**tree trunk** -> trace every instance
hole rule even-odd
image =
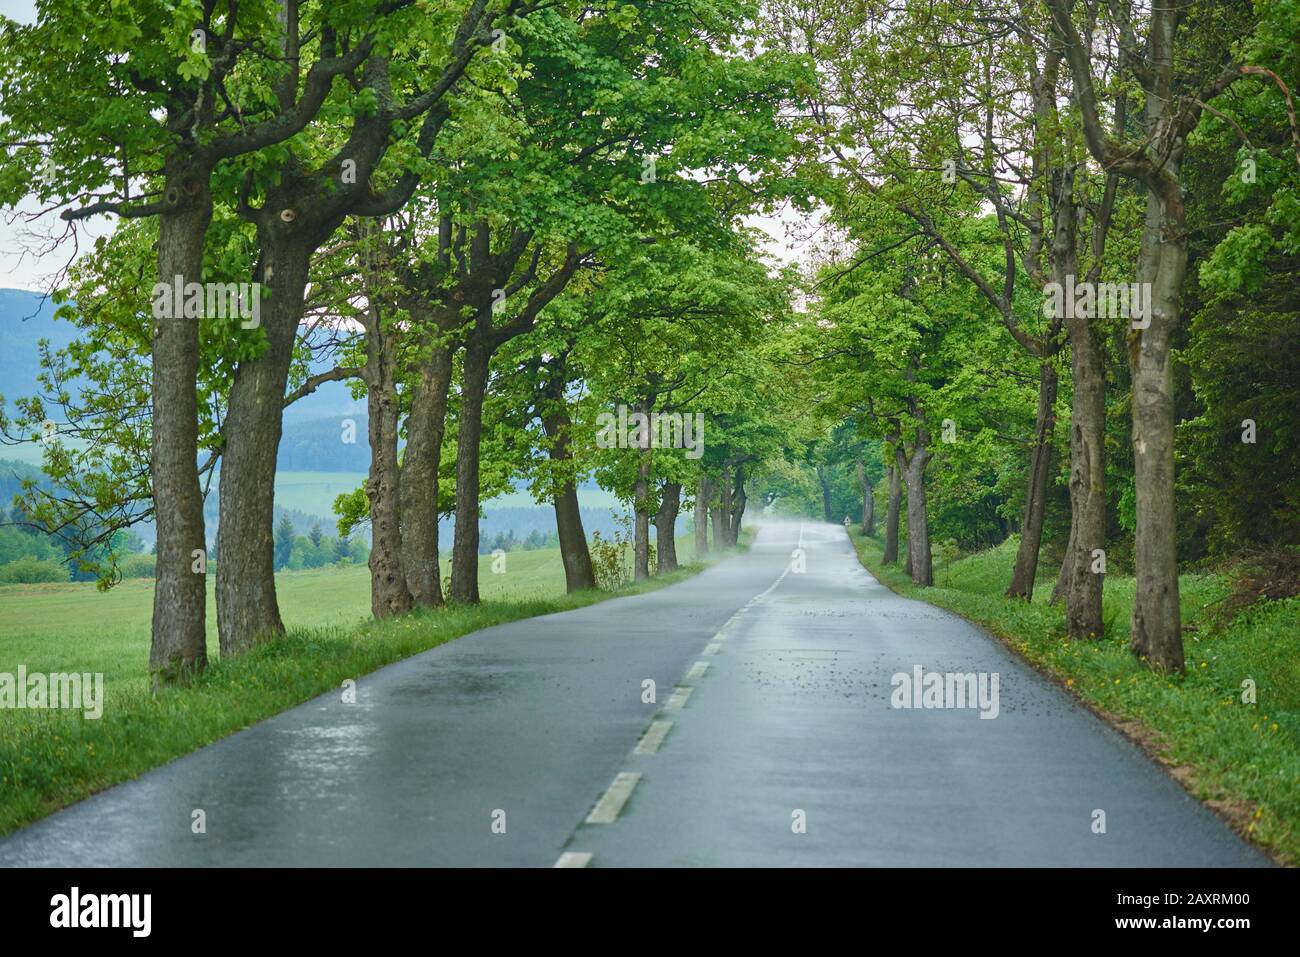
[[[634,536],[634,581],[642,581],[649,577],[649,483],[652,460],[652,451],[647,445],[639,450],[638,468],[634,491],[635,531]]]
[[[178,316],[153,321],[151,351],[151,449],[150,468],[157,540],[149,667],[154,685],[179,682],[206,667],[206,549],[203,501],[198,472],[196,380],[200,353],[199,322]],[[188,168],[168,161],[165,195],[171,206],[159,219],[158,281],[167,285],[202,281],[204,238],[213,213],[208,170]],[[203,560],[196,565],[196,551]]]
[[[1104,454],[1105,416],[1104,373],[1095,335],[1086,319],[1071,320],[1072,370],[1074,398],[1071,413],[1071,463],[1069,483],[1072,516],[1069,546],[1062,570],[1066,608],[1066,632],[1071,638],[1086,639],[1099,637],[1103,634],[1102,605],[1104,573],[1092,571],[1105,544],[1105,469]]]
[[[1048,0],[1056,36],[1063,41],[1084,120],[1085,139],[1092,155],[1105,167],[1112,167],[1146,187],[1147,206],[1136,275],[1140,295],[1149,295],[1147,315],[1139,315],[1128,331],[1136,509],[1135,559],[1136,585],[1131,624],[1131,650],[1159,670],[1180,671],[1184,668],[1175,541],[1173,429],[1174,403],[1171,345],[1180,316],[1180,296],[1187,265],[1188,239],[1180,173],[1187,137],[1206,105],[1195,96],[1188,75],[1175,65],[1188,58],[1178,48],[1178,32],[1187,11],[1180,5],[1153,5],[1142,50],[1132,52],[1131,72],[1139,75],[1145,92],[1141,135],[1129,142],[1121,122],[1113,140],[1100,130],[1088,53],[1072,22],[1068,5],[1060,0]],[[1077,559],[1071,572],[1076,579],[1081,575]]]
[[[269,347],[259,357],[239,363],[232,385],[224,430],[225,442],[221,466],[216,599],[221,652],[223,656],[241,652],[263,638],[284,632],[275,590],[273,526],[274,483],[285,391],[293,348],[301,316],[312,246],[274,236],[269,228],[258,227],[269,293],[262,303],[261,322]]]
[[[708,502],[712,495],[712,482],[701,473],[697,487],[694,514],[695,555],[697,560],[709,552],[708,536],[709,511]]]
[[[680,507],[681,483],[667,482],[662,486],[660,506],[655,517],[657,548],[657,574],[674,571],[679,567],[675,549],[675,524]]]
[[[732,542],[731,522],[732,518],[732,498],[733,490],[732,467],[730,463],[726,463],[723,467],[721,478],[719,484],[719,500],[718,509],[720,521],[719,525],[715,525],[715,529],[718,533],[715,537],[716,542],[722,547],[728,547]]]
[[[549,458],[554,462],[561,463],[566,477],[558,486],[553,499],[557,528],[566,580],[566,592],[572,592],[596,587],[596,580],[582,521],[576,481],[569,468],[572,457],[569,439],[571,424],[567,410],[563,405],[563,382],[556,397],[552,389],[551,405],[542,417],[543,428],[550,442]]]
[[[744,486],[744,468],[743,463],[736,464],[734,491],[732,501],[731,518],[728,525],[729,533],[729,545],[734,546],[738,544],[741,522],[747,503],[747,498]]]
[[[923,586],[933,585],[933,571],[931,550],[929,538],[925,480],[925,471],[929,460],[928,437],[924,429],[918,427],[915,447],[906,468],[909,572],[913,583]]]
[[[831,487],[829,479],[826,473],[826,466],[818,464],[816,470],[822,494],[823,512],[824,520],[829,523],[834,521],[832,510]]]
[[[1032,450],[1026,499],[1021,526],[1021,536],[1011,583],[1006,593],[1007,597],[1031,600],[1035,584],[1049,481],[1058,379],[1056,371],[1050,361],[1043,361],[1040,366],[1040,380],[1035,428],[1035,442]]]
[[[400,472],[403,564],[413,601],[421,606],[436,607],[443,605],[439,548],[439,476],[452,368],[452,349],[448,346],[435,346],[425,363],[412,393],[407,425],[407,440]]]
[[[885,542],[882,560],[883,564],[897,563],[898,557],[898,548],[901,495],[901,469],[897,465],[887,468],[887,474],[889,493],[886,520]]]
[[[369,501],[372,541],[369,563],[371,574],[372,614],[377,620],[409,612],[414,604],[403,567],[398,459],[398,432],[399,410],[395,374],[393,348],[378,312],[372,308],[366,336],[367,359],[364,372],[367,389],[368,428],[371,462],[365,490]]]
[[[1105,407],[1103,359],[1090,317],[1069,309],[1066,322],[1071,348],[1071,371],[1074,396],[1071,414],[1071,463],[1069,485],[1071,501],[1071,523],[1070,544],[1062,570],[1066,608],[1066,634],[1077,639],[1097,638],[1103,633],[1102,604],[1104,573],[1092,571],[1105,544]],[[1055,282],[1066,284],[1077,268],[1075,227],[1077,207],[1073,191],[1073,171],[1063,169],[1054,201],[1053,274]]]
[[[1167,185],[1162,195],[1150,190],[1138,272],[1138,281],[1151,283],[1149,327],[1129,332],[1132,391],[1132,435],[1135,469],[1136,515],[1135,554],[1136,590],[1131,623],[1131,650],[1158,669],[1180,673],[1184,668],[1176,552],[1174,486],[1174,388],[1170,340],[1179,320],[1181,290],[1187,263],[1187,236],[1184,209],[1177,182]],[[1176,163],[1170,163],[1169,172],[1177,180]]]
[[[864,457],[859,457],[857,464],[857,476],[861,488],[863,501],[861,531],[864,536],[869,537],[874,536],[874,490],[866,468]]]
[[[479,474],[483,404],[488,378],[491,354],[483,344],[471,338],[465,353],[459,421],[456,469],[456,508],[451,585],[452,598],[457,602],[477,604],[480,600],[478,582],[479,510]]]

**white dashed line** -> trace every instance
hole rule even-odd
[[[703,653],[710,656],[716,655],[720,651],[722,646],[721,642],[715,641],[707,645]]]
[[[613,823],[628,800],[641,777],[639,772],[620,772],[586,819],[587,824],[602,824]]]
[[[697,661],[686,674],[686,679],[698,679],[703,677],[709,668],[708,662]]]
[[[592,858],[592,854],[585,852],[563,852],[553,866],[553,868],[583,868],[587,867]]]
[[[683,708],[693,689],[691,687],[677,686],[665,705],[665,710],[679,710]]]
[[[668,720],[655,720],[643,735],[635,749],[635,753],[644,754],[656,754],[668,732],[673,727],[673,722]]]

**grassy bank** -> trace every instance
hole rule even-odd
[[[1103,596],[1107,638],[1091,643],[1065,639],[1062,608],[1048,605],[1056,569],[1043,569],[1032,604],[1003,598],[1014,563],[1016,540],[945,566],[936,562],[935,588],[914,587],[899,566],[881,566],[882,543],[853,534],[860,560],[877,578],[897,592],[951,610],[987,628],[1038,669],[1052,677],[1153,755],[1193,794],[1222,814],[1240,833],[1272,852],[1281,863],[1300,864],[1300,599],[1259,603],[1218,629],[1209,623],[1208,608],[1227,594],[1227,584],[1217,575],[1185,575],[1180,579],[1187,671],[1183,676],[1158,675],[1145,668],[1128,652],[1129,622],[1134,594],[1134,579],[1108,575]],[[1254,681],[1256,704],[1243,703],[1243,682]]]
[[[103,595],[88,584],[9,586],[0,589],[0,672],[15,672],[21,663],[29,672],[101,672],[105,675],[103,716],[96,720],[68,710],[0,710],[0,835],[100,790],[129,779],[378,668],[479,629],[514,620],[585,606],[614,596],[646,592],[689,577],[705,567],[699,563],[617,592],[590,591],[567,595],[558,549],[508,553],[506,574],[491,574],[491,556],[483,556],[480,577],[483,605],[419,612],[381,624],[369,620],[368,572],[364,567],[326,569],[277,575],[277,589],[288,635],[229,662],[216,660],[215,623],[208,622],[213,665],[189,688],[150,692],[146,675],[152,581],[127,583]],[[683,561],[693,558],[693,547],[683,539],[678,550]]]

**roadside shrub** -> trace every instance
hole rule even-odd
[[[619,533],[615,531],[613,540],[605,540],[598,531],[593,531],[589,549],[596,581],[599,588],[607,590],[613,590],[628,584],[629,576],[623,562],[623,558],[627,543]]]
[[[123,579],[135,579],[156,577],[156,555],[147,553],[136,553],[123,556],[118,563],[118,569]]]
[[[31,557],[25,557],[10,562],[0,567],[0,584],[26,584],[60,582],[68,582],[70,576],[67,568],[61,563],[52,559],[39,559]]]

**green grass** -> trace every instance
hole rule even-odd
[[[1076,641],[1065,638],[1062,607],[1048,604],[1057,569],[1042,569],[1032,604],[1003,598],[1014,563],[1016,540],[944,566],[936,562],[936,588],[914,587],[898,565],[881,566],[882,543],[853,534],[861,562],[883,582],[899,593],[949,609],[987,628],[1034,666],[1054,678],[1162,761],[1189,791],[1224,815],[1240,833],[1272,852],[1281,863],[1300,863],[1300,598],[1257,604],[1220,629],[1209,624],[1208,606],[1228,594],[1224,579],[1211,575],[1183,575],[1180,582],[1187,674],[1176,677],[1153,673],[1127,650],[1135,581],[1131,577],[1107,576],[1103,599],[1106,638],[1096,641]],[[1243,681],[1254,680],[1257,704],[1243,704]]]
[[[278,574],[276,591],[289,634],[230,661],[218,661],[211,600],[209,627],[210,668],[189,687],[151,692],[146,674],[153,581],[129,581],[104,594],[83,583],[0,587],[0,672],[14,673],[21,663],[29,672],[103,672],[105,700],[101,719],[86,719],[80,711],[0,710],[0,834],[6,833],[102,789],[131,778],[387,664],[444,643],[472,631],[513,620],[585,606],[613,596],[649,591],[686,578],[705,567],[697,563],[615,593],[592,590],[567,596],[558,549],[508,552],[505,574],[491,574],[491,556],[482,556],[480,568],[481,605],[415,613],[382,623],[369,621],[369,581],[366,567],[334,568]],[[677,548],[682,563],[694,560],[693,541],[682,537]]]

